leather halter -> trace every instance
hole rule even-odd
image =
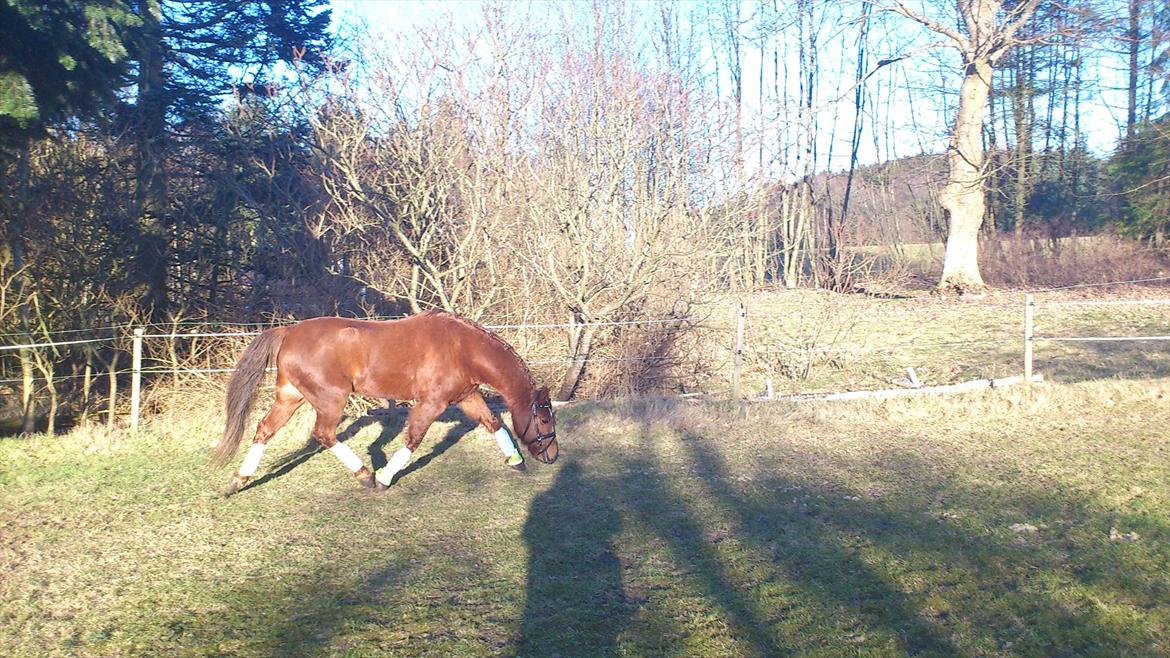
[[[527,445],[535,444],[537,451],[533,453],[536,458],[543,463],[550,464],[554,463],[559,456],[559,452],[550,459],[546,456],[551,443],[556,440],[555,417],[551,402],[540,404],[534,399],[530,407],[531,414],[524,429],[520,434],[521,438],[527,436],[530,429],[535,431],[537,437]],[[553,430],[548,433],[542,433],[536,421],[538,409],[547,409],[553,420]]]

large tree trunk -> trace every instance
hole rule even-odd
[[[985,215],[984,174],[984,153],[981,138],[985,110],[991,87],[993,69],[990,61],[977,59],[968,63],[960,91],[959,105],[948,154],[950,173],[948,182],[940,194],[940,201],[948,217],[948,233],[942,277],[938,288],[969,291],[985,287],[978,266],[978,234]]]
[[[559,385],[555,399],[559,401],[567,401],[572,398],[580,384],[584,374],[584,369],[590,355],[594,333],[594,329],[591,325],[580,322],[578,318],[574,317],[569,330],[570,348],[570,365]]]
[[[1126,133],[1126,139],[1132,139],[1137,121],[1137,92],[1139,84],[1139,57],[1141,41],[1141,0],[1129,0],[1128,6],[1129,12],[1129,26],[1126,34],[1129,59],[1128,68]]]
[[[143,304],[151,309],[151,318],[157,322],[165,321],[168,301],[169,236],[167,210],[167,187],[165,163],[167,97],[164,74],[164,49],[159,10],[155,2],[143,2],[140,15],[143,20],[141,50],[137,83],[136,192],[136,218],[139,224],[138,264],[139,275],[147,287]]]
[[[938,288],[965,291],[982,288],[984,284],[978,267],[978,236],[985,214],[984,180],[985,174],[985,157],[981,139],[984,113],[990,93],[994,63],[1009,49],[1022,43],[1015,34],[1032,19],[1040,0],[1020,0],[1010,11],[1004,12],[1004,0],[957,0],[955,5],[965,29],[960,30],[911,10],[898,0],[888,10],[905,16],[946,37],[951,45],[962,53],[965,68],[960,93],[958,110],[948,152],[951,175],[939,198],[948,219],[948,235],[942,276]]]

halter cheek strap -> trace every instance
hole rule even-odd
[[[551,416],[553,412],[551,403],[539,404],[534,400],[531,405],[529,418],[524,430],[518,435],[522,437],[529,434],[529,430],[535,430],[536,438],[528,444],[535,445],[536,450],[532,452],[540,461],[550,464],[556,461],[555,457],[551,460],[546,458],[547,451],[556,437],[555,424],[553,431],[546,433],[540,432],[539,426],[536,421],[538,409],[546,409]]]

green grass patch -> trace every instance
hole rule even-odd
[[[551,467],[533,463],[526,475],[506,469],[492,439],[454,415],[434,427],[416,463],[385,496],[365,492],[329,453],[301,454],[311,413],[302,413],[274,440],[261,471],[275,474],[229,500],[217,497],[229,474],[206,466],[208,442],[219,432],[214,419],[156,421],[137,435],[84,434],[0,440],[0,641],[4,655],[367,656],[905,656],[1141,656],[1170,654],[1170,435],[1170,380],[1041,386],[944,399],[895,400],[882,403],[732,405],[648,400],[574,405],[559,412],[564,457]],[[349,442],[368,462],[396,449],[401,420],[360,418]]]

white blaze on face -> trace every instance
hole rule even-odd
[[[359,457],[344,443],[339,442],[329,449],[350,471],[356,472],[363,467],[363,463]]]
[[[385,486],[389,486],[395,474],[405,466],[409,461],[412,453],[407,447],[402,447],[394,454],[386,465],[376,473],[376,478],[378,482]]]
[[[245,457],[237,473],[243,477],[251,477],[257,470],[266,447],[266,444],[260,443],[253,443]]]

